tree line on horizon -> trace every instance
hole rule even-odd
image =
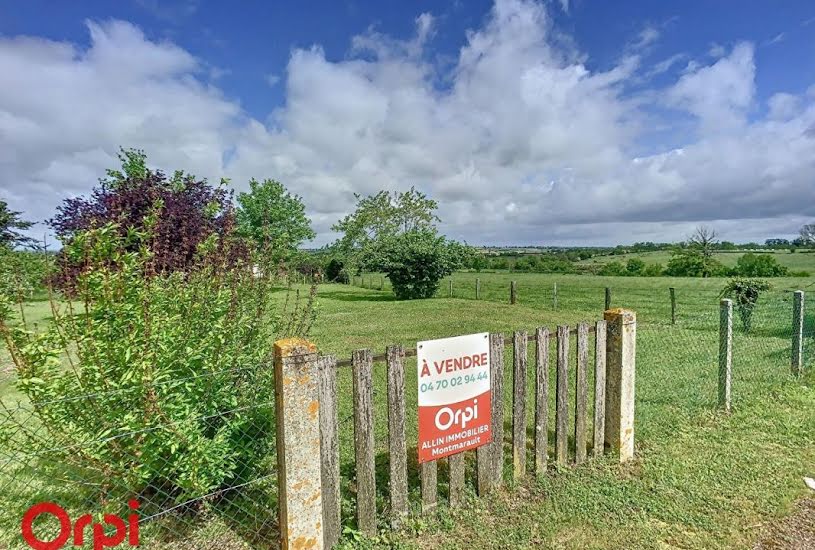
[[[767,239],[764,244],[720,241],[714,230],[700,225],[688,239],[679,243],[641,242],[613,247],[565,247],[532,254],[517,254],[507,247],[483,250],[447,238],[438,232],[438,203],[413,187],[404,192],[381,191],[371,196],[356,195],[355,210],[331,226],[341,236],[332,244],[308,252],[300,247],[315,237],[302,197],[289,192],[282,183],[272,179],[250,180],[248,191],[234,195],[226,179],[215,185],[178,170],[171,175],[148,168],[144,151],[123,149],[120,153],[121,168],[108,171],[87,197],[67,198],[46,223],[63,245],[49,279],[57,288],[68,289],[84,267],[82,259],[65,253],[65,246],[83,232],[113,223],[122,237],[134,232],[150,233],[151,273],[166,274],[185,269],[196,261],[204,247],[223,246],[229,240],[232,261],[263,249],[263,268],[283,273],[294,271],[341,283],[362,272],[382,272],[389,278],[398,298],[420,298],[434,295],[442,278],[457,269],[553,273],[586,273],[615,276],[783,276],[792,274],[771,255],[745,253],[734,268],[727,268],[714,258],[714,252],[763,249],[792,251],[815,244],[815,223],[803,226],[798,239]],[[34,224],[0,200],[0,246],[8,250],[16,248],[38,248],[38,243],[24,232]],[[638,258],[609,262],[599,266],[578,263],[593,257],[647,252],[670,251],[672,256],[665,266]],[[30,258],[13,268],[32,271]],[[36,268],[34,277],[43,275]]]

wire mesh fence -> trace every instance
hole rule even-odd
[[[520,305],[558,314],[591,318],[609,306],[636,310],[639,328],[638,356],[644,369],[651,363],[675,365],[675,379],[666,382],[677,386],[684,380],[688,385],[685,392],[690,400],[706,404],[715,403],[717,379],[719,324],[719,304],[724,283],[723,279],[691,279],[616,277],[592,277],[568,275],[545,275],[525,273],[456,273],[441,282],[435,297],[491,301],[511,303],[511,283],[515,281],[516,302]],[[761,293],[754,308],[734,307],[734,364],[735,392],[756,389],[790,375],[793,329],[793,291],[812,282],[793,279],[774,279],[771,290]],[[805,309],[803,324],[803,367],[810,371],[815,364],[815,314]],[[379,273],[353,277],[351,283],[367,289],[390,291],[389,281]]]
[[[90,547],[94,533],[89,523],[102,523],[108,541],[140,540],[141,546],[160,548],[254,548],[277,539],[273,394],[245,389],[269,387],[268,376],[236,369],[202,374],[143,385],[138,393],[132,387],[50,400],[30,400],[14,390],[13,374],[7,373],[0,382],[4,391],[0,406],[0,548],[30,548],[23,535],[25,512],[43,502],[58,503],[70,521],[70,534],[53,512],[31,517],[29,525],[36,540],[84,542]],[[191,406],[188,389],[196,379],[228,379],[236,389],[226,400],[202,393]],[[48,425],[54,415],[71,415],[72,423],[59,422],[59,433]],[[135,513],[138,519],[121,529],[106,514],[124,519]],[[171,409],[181,402],[187,408],[182,415]],[[116,422],[111,420],[110,410],[121,411]],[[84,526],[79,518],[91,514]],[[248,387],[243,384],[249,376],[253,382]]]

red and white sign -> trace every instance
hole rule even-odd
[[[420,463],[435,460],[484,445],[491,441],[491,394],[489,333],[468,335],[421,342],[417,344],[418,390],[418,459]]]

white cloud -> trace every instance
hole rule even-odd
[[[740,43],[734,47],[730,55],[719,59],[713,65],[693,68],[681,77],[677,83],[667,92],[667,104],[686,110],[699,118],[703,126],[703,133],[716,133],[741,129],[746,123],[747,111],[753,100],[755,88],[755,68],[752,44]]]
[[[770,101],[766,118],[756,118],[753,46],[741,43],[707,65],[696,60],[668,89],[636,91],[627,84],[643,79],[636,56],[627,56],[606,72],[593,72],[584,63],[585,56],[554,28],[543,4],[520,0],[498,0],[483,27],[470,31],[453,68],[441,73],[426,53],[436,27],[431,15],[418,16],[414,38],[398,41],[372,29],[352,40],[351,54],[340,61],[329,60],[319,47],[293,50],[284,78],[286,101],[265,123],[251,118],[204,79],[206,65],[175,45],[149,41],[134,27],[123,22],[89,23],[92,41],[89,49],[33,38],[0,38],[0,70],[12,80],[0,90],[0,176],[13,208],[40,219],[50,216],[62,197],[87,192],[106,167],[114,166],[117,145],[144,147],[155,165],[187,169],[214,179],[225,175],[241,186],[251,177],[276,177],[305,199],[323,243],[330,239],[327,228],[353,206],[353,194],[416,186],[439,200],[447,233],[474,242],[603,242],[675,239],[687,235],[694,224],[706,220],[733,240],[794,231],[799,222],[814,214],[815,136],[815,96],[778,95]],[[650,127],[676,124],[692,121],[696,135],[671,151],[659,151],[646,141]],[[677,115],[654,115],[669,106]]]

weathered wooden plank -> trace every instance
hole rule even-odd
[[[555,420],[556,426],[556,462],[561,465],[566,465],[568,458],[568,374],[569,328],[566,324],[557,327],[557,366],[556,389],[556,416]]]
[[[514,357],[513,384],[513,477],[517,481],[525,477],[526,465],[526,430],[527,426],[526,419],[526,389],[527,367],[527,331],[516,331],[514,335],[513,346]]]
[[[336,374],[337,370],[335,357],[331,356],[320,357],[318,364],[318,379],[321,451],[321,466],[324,546],[331,549],[339,540],[341,533],[341,505],[340,482],[339,443],[338,433],[339,429],[338,418]]]
[[[452,508],[458,507],[463,504],[464,496],[465,465],[464,458],[464,453],[458,453],[450,456],[448,460],[449,472],[449,503]]]
[[[586,460],[587,446],[587,427],[588,389],[587,376],[588,354],[588,324],[579,322],[577,329],[576,372],[575,407],[575,463],[580,464]]]
[[[493,448],[493,443],[476,448],[476,461],[477,491],[479,496],[484,496],[489,493],[493,485],[494,479],[492,471],[493,461]]]
[[[421,481],[422,503],[422,509],[423,513],[428,512],[437,507],[438,495],[437,472],[437,461],[429,461],[421,464]]]
[[[503,386],[504,360],[504,338],[502,333],[490,334],[490,350],[492,394],[491,405],[491,417],[493,428],[492,459],[492,478],[494,487],[500,487],[503,483],[504,450],[503,446],[504,434],[504,402],[503,397],[504,393]]]
[[[594,408],[594,423],[593,456],[598,457],[602,455],[604,450],[605,420],[605,398],[606,376],[606,334],[607,328],[605,320],[596,321],[595,330],[595,385]]]
[[[536,359],[535,363],[536,373],[535,377],[536,381],[535,407],[535,473],[539,476],[543,475],[547,469],[548,437],[548,394],[549,338],[549,332],[547,328],[541,327],[536,330]]]
[[[405,385],[404,362],[404,348],[398,344],[387,348],[388,390],[389,455],[391,522],[394,527],[398,527],[402,517],[408,513],[407,480],[407,464],[405,422]]]
[[[377,531],[376,512],[375,465],[374,426],[372,396],[372,376],[373,364],[370,350],[365,349],[354,351],[352,355],[353,372],[354,433],[355,449],[358,529],[366,534],[375,535]]]

